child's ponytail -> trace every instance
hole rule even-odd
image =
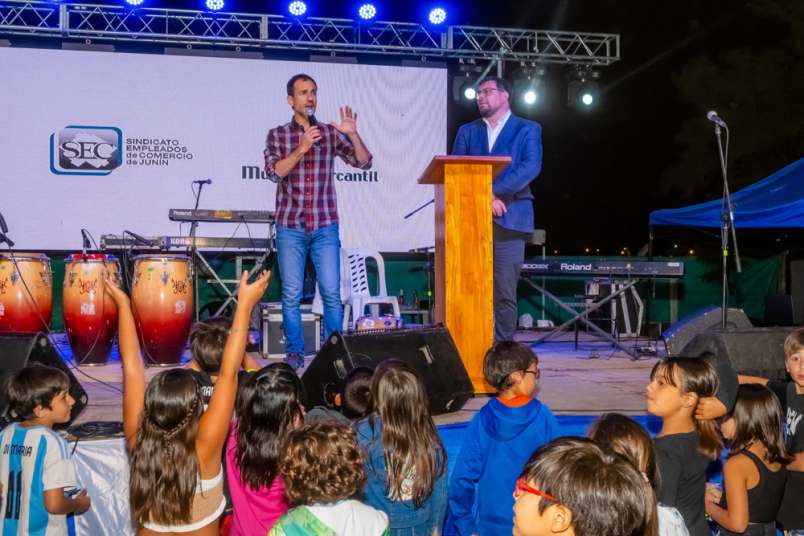
[[[670,383],[677,386],[683,394],[694,394],[697,398],[696,405],[704,398],[716,396],[718,388],[718,377],[715,369],[707,360],[699,358],[671,357],[664,362],[664,374]],[[714,460],[718,458],[723,447],[717,429],[716,422],[712,420],[696,419],[693,407],[693,418],[696,429],[699,435],[698,451],[707,458]],[[679,384],[674,381],[676,377],[676,370]]]

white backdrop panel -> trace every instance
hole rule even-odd
[[[168,208],[192,208],[194,200],[190,185],[193,179],[212,178],[213,184],[204,188],[200,208],[229,209],[275,209],[275,184],[259,177],[249,179],[249,167],[262,169],[265,135],[270,128],[290,121],[291,113],[286,101],[285,83],[292,75],[303,71],[316,79],[319,86],[318,120],[337,121],[339,106],[349,104],[357,111],[359,132],[374,156],[373,181],[336,181],[343,247],[368,247],[383,251],[401,251],[433,244],[433,206],[404,221],[402,215],[433,198],[432,187],[415,183],[433,155],[446,153],[446,111],[447,77],[446,70],[265,60],[11,48],[0,48],[0,99],[4,124],[0,132],[1,186],[0,207],[19,250],[70,249],[80,248],[80,229],[85,226],[98,240],[101,234],[119,234],[125,229],[152,236],[186,234],[189,226],[168,221]],[[59,160],[58,144],[79,132],[95,141],[102,135],[122,136],[122,164],[105,175],[73,174],[77,171],[99,171],[92,163]],[[199,225],[198,236],[265,236],[266,227],[206,223]],[[154,140],[156,152],[133,147],[141,139]],[[358,172],[337,159],[336,173]],[[186,157],[181,159],[165,158],[166,147]],[[53,157],[50,142],[52,136],[58,149]]]

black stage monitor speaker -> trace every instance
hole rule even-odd
[[[447,329],[442,326],[428,328],[346,334],[336,333],[330,336],[302,376],[305,391],[307,406],[323,405],[326,387],[345,378],[349,371],[358,366],[364,366],[374,369],[380,362],[391,358],[404,361],[415,370],[423,381],[429,400],[431,414],[435,415],[459,410],[473,394],[473,387],[456,347]]]
[[[62,371],[68,376],[70,384],[69,392],[76,402],[71,411],[70,423],[76,418],[88,403],[88,398],[85,391],[62,359],[45,334],[41,333],[32,334],[26,333],[1,333],[0,341],[0,425],[4,425],[13,419],[7,415],[8,403],[6,397],[7,390],[6,382],[13,373],[31,364],[36,363],[53,367]]]
[[[679,355],[695,357],[707,352],[720,356],[727,355],[737,373],[762,377],[774,380],[786,380],[785,359],[783,347],[784,341],[788,334],[796,328],[790,327],[776,327],[774,328],[758,328],[722,331],[714,330],[695,336],[681,351]]]
[[[669,327],[662,335],[669,356],[683,355],[680,351],[698,334],[721,328],[722,318],[722,308],[718,306],[709,306],[691,313]],[[740,330],[753,328],[752,324],[742,309],[729,307],[727,317],[727,329],[731,330],[735,329]]]

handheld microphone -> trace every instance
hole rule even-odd
[[[91,248],[91,242],[89,238],[89,232],[84,228],[81,229],[82,241],[82,258],[85,262],[87,259],[87,250]]]
[[[712,122],[719,127],[727,128],[726,123],[718,115],[716,111],[712,110],[707,113],[707,119]]]
[[[150,246],[152,247],[156,245],[155,242],[133,232],[128,230],[124,230],[124,234],[128,234],[130,236],[135,239],[136,242],[142,245]]]
[[[317,120],[314,114],[314,111],[312,107],[308,107],[307,109],[306,107],[306,114],[311,128],[312,127],[316,127],[318,124]]]
[[[203,180],[196,180],[192,181],[194,185],[195,184],[204,185],[204,184],[208,185],[212,184],[212,180],[210,179],[205,179]]]

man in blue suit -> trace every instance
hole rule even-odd
[[[495,341],[512,340],[517,324],[517,286],[524,255],[526,240],[534,230],[533,199],[529,184],[540,174],[542,160],[541,127],[538,123],[513,115],[510,109],[510,85],[502,78],[488,77],[477,88],[477,103],[481,118],[461,126],[456,137],[453,148],[453,155],[494,156],[510,156],[513,160],[494,180],[492,185],[493,199],[491,209],[493,221],[494,261],[494,291]]]

